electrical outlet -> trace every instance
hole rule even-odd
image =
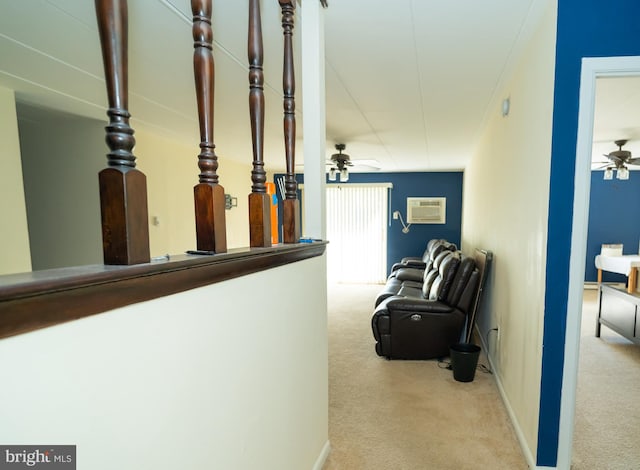
[[[399,213],[400,215],[399,211],[394,211],[393,214],[393,219],[396,220],[399,218]]]

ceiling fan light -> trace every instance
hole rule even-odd
[[[330,168],[329,173],[329,178],[328,176],[329,181],[336,181],[336,168]]]
[[[349,179],[348,169],[345,166],[340,172],[340,181],[343,182],[347,182]]]
[[[623,166],[617,170],[617,174],[616,175],[617,179],[622,180],[628,180],[629,178],[629,170],[625,167]]]
[[[604,172],[604,180],[612,180],[613,178],[613,170],[610,168],[606,168],[606,169]]]

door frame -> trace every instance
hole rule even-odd
[[[571,464],[574,428],[576,391],[577,387],[581,319],[583,296],[590,189],[592,143],[595,103],[596,82],[597,78],[635,76],[640,75],[640,56],[582,58],[575,165],[573,209],[568,294],[563,373],[559,431],[557,468],[569,469]]]

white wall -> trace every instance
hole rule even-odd
[[[102,242],[101,238],[98,172],[106,166],[106,145],[104,141],[104,122],[56,112],[46,112],[29,106],[19,105],[18,110],[23,167],[33,270],[102,263]]]
[[[0,341],[0,362],[4,379],[0,392],[0,442],[7,444],[76,444],[79,467],[95,470],[161,469],[305,470],[316,466],[328,438],[327,328],[326,311],[326,259],[322,256],[255,274],[109,312]]]
[[[200,151],[197,136],[193,145],[158,135],[141,127],[136,130],[136,143],[135,152],[138,168],[147,175],[149,216],[152,222],[154,215],[158,217],[160,225],[150,225],[150,246],[152,256],[181,253],[187,250],[196,248],[194,204],[193,188],[198,182],[199,169],[197,165],[197,156]],[[251,191],[251,156],[244,164],[219,156],[217,172],[225,192],[237,198],[238,206],[225,211],[227,230],[227,240],[228,248],[244,247],[249,246],[249,234],[248,195]]]
[[[14,94],[12,90],[0,88],[0,220],[2,220],[0,232],[0,274],[6,274],[31,271],[31,258],[29,248],[29,239],[23,182],[17,120]]]
[[[465,173],[463,249],[469,253],[476,246],[494,251],[494,268],[488,291],[488,302],[478,323],[483,337],[490,328],[499,327],[499,334],[491,333],[488,337],[496,373],[503,386],[507,401],[516,420],[515,424],[529,452],[529,458],[536,453],[540,389],[546,256],[555,48],[556,2],[549,2],[548,9],[500,96],[510,97],[511,107],[508,117],[502,117],[500,107],[496,106],[490,117],[477,152]]]

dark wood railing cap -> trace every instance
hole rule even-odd
[[[12,336],[97,314],[128,305],[169,295],[322,255],[325,250],[326,242],[317,242],[309,244],[282,245],[267,248],[237,249],[225,253],[208,256],[183,255],[173,256],[168,260],[128,266],[91,265],[0,276],[0,338]]]

